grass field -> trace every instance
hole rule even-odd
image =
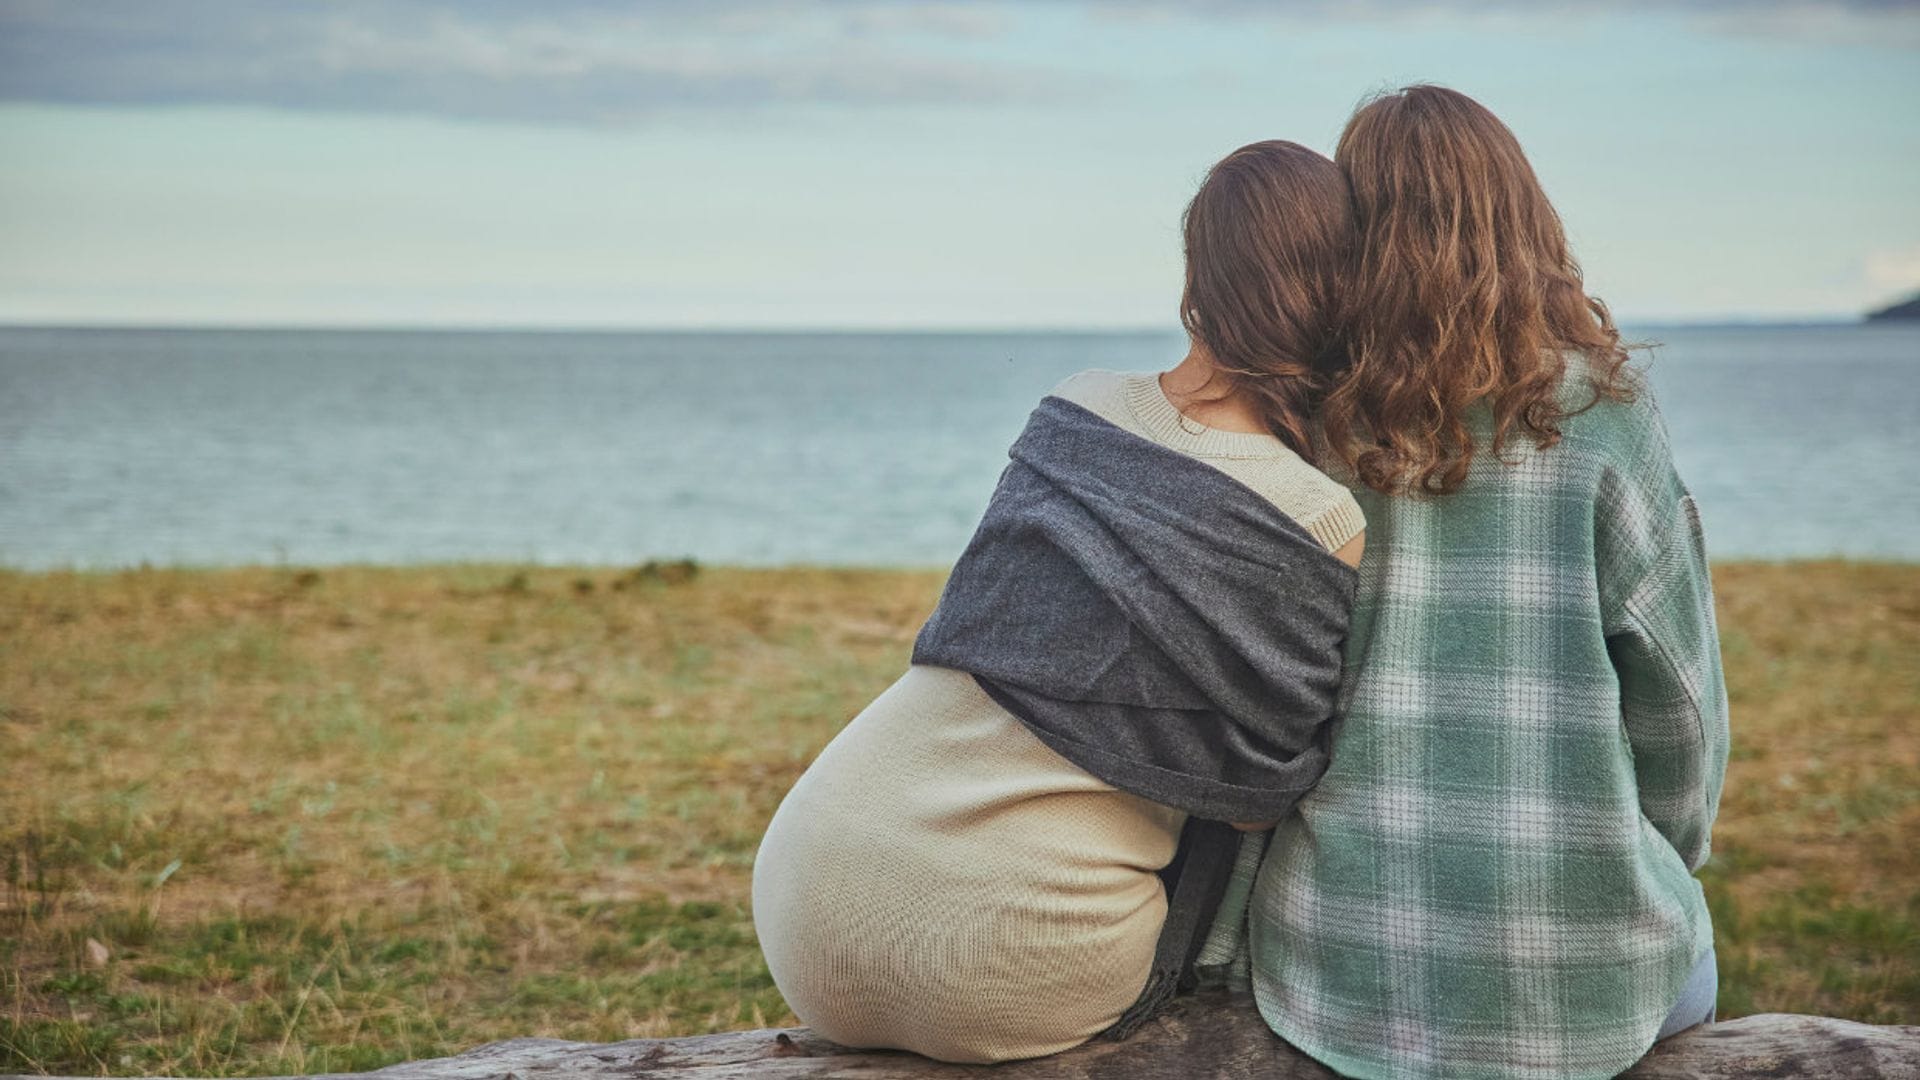
[[[362,1069],[524,1034],[599,1040],[765,1025],[790,1019],[757,954],[746,905],[757,836],[783,793],[825,739],[898,674],[941,581],[939,573],[659,568],[632,571],[454,566],[0,575],[0,1072],[248,1074]],[[1720,564],[1715,571],[1734,720],[1734,753],[1706,880],[1720,945],[1722,1018],[1760,1011],[1816,1012],[1878,1022],[1920,1022],[1920,565]]]

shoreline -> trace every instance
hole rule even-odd
[[[766,574],[849,573],[922,575],[948,573],[951,564],[914,564],[798,562],[787,563],[713,562],[674,556],[641,559],[631,562],[590,562],[519,560],[492,558],[414,562],[361,561],[323,562],[150,563],[103,566],[34,566],[0,563],[0,577],[72,576],[85,577],[149,574],[216,575],[226,573],[279,572],[293,574],[313,572],[420,573],[449,572],[474,573],[530,573],[614,575],[642,572],[649,566],[692,565],[699,572]],[[1710,566],[1843,566],[1920,569],[1920,557],[1830,554],[1797,556],[1710,556]]]

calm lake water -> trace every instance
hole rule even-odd
[[[964,547],[1030,408],[1056,380],[1078,369],[1164,370],[1182,355],[1176,334],[650,334],[0,329],[0,564],[18,567],[503,560],[616,564],[689,554],[707,562],[947,565]],[[1664,342],[1651,366],[1683,476],[1697,496],[1715,557],[1859,556],[1920,560],[1920,326],[1656,328],[1629,334]]]

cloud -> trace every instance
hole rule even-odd
[[[1169,14],[1180,12],[1239,17],[1258,15],[1311,15],[1322,18],[1369,18],[1411,13],[1430,13],[1459,16],[1480,13],[1532,13],[1551,16],[1571,12],[1595,13],[1603,9],[1585,0],[1297,0],[1283,5],[1266,0],[1101,0],[1101,9],[1147,11]],[[1772,15],[1844,17],[1852,16],[1909,17],[1920,11],[1920,0],[1616,0],[1604,8],[1645,12],[1664,11],[1683,15],[1732,16],[1761,16]]]
[[[832,0],[802,5],[774,0],[265,0],[0,0],[0,100],[107,105],[225,105],[430,115],[513,122],[596,124],[635,122],[666,113],[753,109],[773,105],[993,104],[1053,101],[1103,92],[1067,59],[1015,62],[999,47],[1028,12],[1063,9],[1100,19],[1344,21],[1489,18],[1558,24],[1570,13],[1596,14],[1598,7],[1555,0],[1307,0],[1283,5],[1257,0]],[[1627,1],[1629,11],[1678,11],[1719,32],[1920,44],[1920,0],[1828,0],[1824,3],[1765,0]]]
[[[1862,275],[1868,287],[1877,295],[1903,294],[1920,292],[1920,244],[1902,249],[1887,249],[1871,252],[1864,261]]]
[[[1513,26],[1527,22],[1561,31],[1569,18],[1590,18],[1624,14],[1665,14],[1688,20],[1707,32],[1724,36],[1920,48],[1920,0],[1618,0],[1604,5],[1585,0],[1293,0],[1285,4],[1264,0],[1102,0],[1093,8],[1107,17],[1167,20],[1197,17],[1299,23],[1351,22],[1398,23],[1413,19]]]
[[[1068,94],[1070,84],[1048,72],[984,59],[952,44],[989,39],[1000,29],[992,9],[972,3],[906,3],[859,0],[805,7],[764,0],[693,4],[567,0],[547,3],[301,0],[270,4],[237,0],[160,3],[149,0],[0,0],[0,100],[117,105],[239,104],[279,108],[427,114],[504,121],[613,123],[644,119],[665,110],[747,108],[773,103],[971,103],[1047,99]]]

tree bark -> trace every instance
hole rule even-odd
[[[1338,1076],[1272,1035],[1246,996],[1211,993],[1179,998],[1169,1010],[1124,1042],[1095,1041],[1051,1057],[991,1066],[952,1065],[900,1052],[855,1050],[834,1045],[802,1028],[761,1030],[669,1039],[644,1039],[605,1044],[526,1038],[485,1045],[455,1057],[398,1064],[369,1073],[334,1075],[334,1080],[452,1080],[566,1078],[570,1080],[782,1080],[851,1076],[866,1080],[933,1080],[937,1078],[990,1077],[1000,1080],[1188,1080],[1217,1077],[1258,1077],[1262,1080],[1334,1080]],[[1920,1080],[1920,1027],[1877,1026],[1817,1016],[1761,1014],[1692,1029],[1662,1042],[1623,1076],[1632,1080],[1757,1077],[1773,1080]]]

